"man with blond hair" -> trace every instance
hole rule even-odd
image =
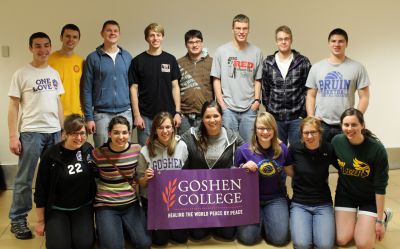
[[[267,111],[271,113],[277,121],[279,137],[282,142],[292,144],[300,139],[299,128],[301,118],[306,117],[305,98],[307,89],[305,85],[311,64],[308,58],[302,55],[297,51],[291,48],[293,38],[291,29],[284,25],[277,28],[275,32],[275,40],[278,50],[274,54],[267,56],[263,63],[262,85],[263,89],[263,103]]]
[[[176,58],[172,55],[162,50],[162,42],[164,38],[164,28],[160,25],[156,23],[151,23],[144,30],[145,39],[149,45],[148,49],[134,58],[131,63],[129,70],[129,80],[131,87],[131,99],[134,117],[134,124],[138,129],[138,135],[139,143],[144,146],[149,136],[152,124],[152,120],[156,114],[163,111],[171,113],[174,118],[174,127],[179,128],[181,121],[180,97],[179,80],[181,76]]]
[[[226,128],[230,128],[238,132],[245,141],[249,142],[253,132],[253,127],[257,112],[261,102],[261,87],[262,65],[263,56],[260,49],[247,41],[250,27],[249,19],[246,15],[240,14],[235,16],[232,23],[233,41],[227,43],[219,47],[216,51],[211,70],[211,74],[214,78],[213,82],[214,92],[217,100],[223,111],[223,123]]]

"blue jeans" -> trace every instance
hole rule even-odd
[[[150,117],[142,116],[143,122],[144,120],[145,128],[143,129],[137,129],[138,135],[139,144],[142,146],[145,146],[147,140],[150,135],[152,124],[152,119],[148,118]]]
[[[19,157],[18,164],[18,171],[15,178],[12,204],[9,213],[9,217],[13,222],[21,219],[26,219],[27,215],[32,208],[32,183],[37,165],[40,158],[45,150],[52,145],[60,141],[61,137],[60,132],[51,133],[21,132],[19,137],[22,147],[22,152]]]
[[[278,136],[281,141],[287,145],[289,144],[287,143],[293,144],[298,141],[300,140],[300,124],[302,119],[298,118],[293,120],[287,121],[277,121],[278,131]]]
[[[104,143],[108,141],[108,127],[109,123],[113,117],[120,115],[126,117],[129,122],[132,129],[133,122],[132,119],[132,114],[131,109],[129,109],[125,111],[120,113],[105,113],[94,111],[94,121],[96,125],[96,132],[93,136],[94,143],[96,148],[97,147],[103,145]]]
[[[249,108],[249,109],[243,112],[237,112],[227,109],[223,110],[223,125],[225,128],[229,128],[239,133],[240,137],[241,136],[245,142],[251,142],[251,138],[253,134],[254,122],[256,118],[257,112]]]
[[[101,249],[124,249],[124,230],[129,237],[136,249],[150,248],[152,243],[151,237],[149,232],[146,228],[146,219],[143,211],[137,202],[129,207],[121,210],[116,207],[101,207],[96,209],[95,213],[97,230]]]
[[[335,226],[334,213],[332,204],[328,204],[316,206],[310,206],[292,202],[290,212],[290,228],[294,247],[300,249],[316,248],[319,249],[329,249],[333,248],[335,239]]]
[[[181,135],[182,135],[188,130],[192,127],[198,127],[202,121],[202,118],[199,116],[194,117],[190,117],[190,116],[185,114],[182,118],[181,124],[178,130],[180,136]]]
[[[254,224],[242,226],[238,227],[237,232],[237,237],[240,242],[246,245],[253,245],[259,242],[261,238],[261,223],[263,227],[264,225],[265,235],[267,242],[275,246],[281,246],[286,245],[289,241],[289,218],[288,203],[286,198],[281,197],[265,202],[260,208],[260,224]]]

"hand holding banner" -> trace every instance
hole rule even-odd
[[[155,177],[149,182],[148,189],[148,229],[175,229],[190,228],[213,227],[226,227],[259,223],[259,193],[258,176],[257,172],[247,172],[243,169],[235,169],[195,170],[181,170],[155,171]]]

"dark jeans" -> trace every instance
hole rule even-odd
[[[287,121],[275,121],[277,122],[278,130],[278,136],[281,141],[287,145],[291,144],[291,145],[295,143],[300,140],[300,124],[302,119],[298,118],[293,120]]]
[[[289,211],[288,202],[286,198],[280,197],[264,202],[260,208],[260,223],[241,226],[238,227],[237,237],[240,242],[246,245],[254,245],[260,241],[261,237],[262,226],[264,227],[265,237],[267,242],[275,246],[281,246],[285,245],[289,242],[290,238],[289,229]]]
[[[93,213],[91,205],[88,205],[74,211],[64,211],[52,209],[47,213],[45,229],[46,241],[46,249],[52,249],[56,248],[59,249],[72,249],[70,248],[79,249],[91,249],[94,243],[94,230]]]
[[[103,207],[97,208],[95,212],[97,229],[101,249],[124,249],[124,232],[127,234],[134,245],[136,249],[151,248],[151,237],[146,228],[146,220],[143,211],[137,202],[126,208],[122,209],[118,207]]]
[[[323,133],[322,136],[322,140],[327,142],[330,143],[332,139],[335,135],[343,133],[340,125],[330,125],[324,122],[322,122]]]

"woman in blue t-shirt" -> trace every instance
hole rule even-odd
[[[277,126],[275,119],[269,112],[263,112],[258,114],[254,124],[254,131],[252,137],[251,143],[244,144],[236,151],[234,165],[246,168],[253,172],[258,171],[259,175],[260,211],[260,224],[247,225],[238,227],[237,234],[238,239],[242,244],[250,245],[258,243],[261,238],[261,228],[264,226],[266,240],[273,245],[280,246],[287,244],[289,240],[289,217],[287,195],[285,181],[286,176],[283,166],[289,165],[287,145],[279,142]]]

